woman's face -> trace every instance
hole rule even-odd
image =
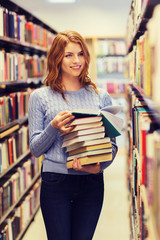
[[[82,71],[85,65],[85,61],[84,54],[80,45],[80,44],[75,43],[71,42],[69,42],[65,48],[64,56],[62,61],[61,68],[62,73],[62,77],[66,76],[67,77],[73,77],[78,78]]]

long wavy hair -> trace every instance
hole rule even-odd
[[[93,87],[93,90],[98,93],[97,86],[93,83],[88,75],[88,71],[90,60],[90,55],[86,44],[85,41],[80,34],[74,31],[65,31],[57,34],[53,41],[53,42],[47,56],[47,75],[45,79],[44,78],[44,83],[46,86],[50,86],[52,90],[54,90],[62,94],[63,98],[66,100],[63,89],[61,74],[61,64],[64,56],[65,50],[65,48],[69,42],[80,44],[81,47],[84,54],[85,61],[85,65],[79,77],[79,80],[83,88],[84,86],[88,91],[87,86],[90,86],[89,85]]]

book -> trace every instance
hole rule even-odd
[[[80,118],[77,118],[75,119],[70,123],[67,125],[73,126],[81,124],[91,123],[100,122],[102,120],[102,116],[86,116],[82,117],[82,114]],[[71,112],[73,113],[74,116],[75,114],[75,112]]]
[[[92,163],[102,162],[111,161],[112,159],[112,153],[107,153],[105,154],[101,154],[90,156],[83,157],[79,158],[80,164],[83,165],[94,164]],[[67,167],[68,169],[72,168],[73,161],[71,160],[72,161],[67,161]]]
[[[104,132],[105,130],[104,126],[100,126],[102,127],[92,128],[91,128],[83,130],[78,130],[71,133],[65,134],[63,140],[64,141],[80,136],[91,134],[96,133]]]
[[[115,137],[121,135],[121,131],[123,126],[123,119],[115,115],[116,114],[122,109],[122,106],[107,106],[99,110],[86,109],[73,110],[72,113],[75,117],[76,119],[69,125],[74,125],[73,123],[77,120],[78,122],[87,120],[87,118],[96,116],[98,117],[102,117],[103,124],[105,127],[105,136],[110,137],[110,138]]]
[[[63,142],[62,147],[66,147],[75,143],[94,139],[104,138],[105,134],[105,132],[101,132],[101,133],[90,134],[88,135],[78,136],[72,139],[70,139],[68,140]]]
[[[86,129],[99,127],[102,126],[103,122],[101,121],[97,121],[99,122],[95,122],[83,124],[75,125],[73,129],[72,129],[70,133],[75,131],[82,130]],[[61,136],[66,135],[63,133],[61,133]]]
[[[67,161],[74,160],[72,159],[77,158],[79,159],[83,157],[96,155],[101,154],[110,153],[112,152],[112,148],[111,147],[109,148],[97,149],[83,152],[72,155],[67,157]]]
[[[87,146],[81,147],[77,149],[70,151],[69,152],[69,156],[80,153],[88,151],[96,150],[101,149],[107,148],[111,148],[112,146],[111,142],[107,142],[109,143],[104,143],[100,144]]]
[[[77,149],[87,146],[102,144],[106,144],[105,143],[109,144],[110,142],[110,138],[106,137],[105,138],[95,139],[84,141],[75,143],[71,145],[67,146],[66,147],[66,152],[67,152]]]

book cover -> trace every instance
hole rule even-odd
[[[104,143],[100,144],[87,146],[81,147],[71,151],[69,151],[69,156],[80,153],[88,151],[96,150],[101,149],[107,148],[111,148],[112,146],[111,142],[107,142],[109,143]]]
[[[75,143],[94,139],[104,138],[105,134],[105,132],[101,132],[103,133],[88,134],[90,135],[79,136],[69,140],[63,142],[62,147],[66,147]]]
[[[67,161],[74,160],[72,159],[77,158],[79,159],[83,157],[96,155],[110,153],[112,152],[112,148],[104,148],[102,149],[97,149],[83,152],[72,155],[67,157]]]
[[[67,146],[66,147],[66,152],[67,152],[80,148],[87,146],[91,146],[101,144],[110,143],[110,138],[106,137],[105,138],[95,139],[84,141],[75,143],[71,145]]]
[[[98,122],[89,123],[76,125],[74,127],[71,131],[70,133],[73,132],[80,130],[89,129],[90,128],[94,128],[102,126],[103,122],[102,121],[98,121]],[[63,133],[61,133],[61,136],[66,135]]]
[[[63,141],[68,141],[66,140],[72,139],[76,137],[90,134],[104,132],[105,130],[104,126],[100,126],[102,127],[92,128],[91,128],[83,130],[78,130],[71,133],[65,134],[63,138]]]
[[[113,160],[112,159],[112,153],[105,153],[107,154],[102,154],[90,156],[86,156],[86,157],[79,158],[79,160],[81,164],[82,165],[86,165],[95,163],[100,162],[104,162]],[[68,170],[70,168],[72,168],[73,161],[72,160],[67,162],[67,166]]]
[[[123,119],[122,119],[114,114],[117,114],[122,108],[122,106],[107,106],[99,110],[95,110],[85,109],[87,110],[81,109],[77,110],[73,110],[72,113],[75,117],[75,118],[79,118],[77,120],[83,118],[91,116],[102,116],[103,124],[105,127],[105,136],[110,137],[110,138],[115,137],[121,135],[121,131],[123,126]],[[75,122],[76,120],[76,119],[74,120]]]
[[[102,116],[91,116],[89,115],[94,115],[92,114],[86,115],[85,113],[84,118],[82,114],[84,113],[80,113],[80,116],[78,117],[75,115],[79,113],[73,112],[71,112],[74,113],[72,114],[76,116],[76,120],[75,118],[71,123],[68,124],[71,126],[82,124],[90,123],[99,122],[102,120]]]

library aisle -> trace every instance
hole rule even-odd
[[[109,168],[105,170],[104,174],[105,188],[105,192],[104,203],[102,211],[100,218],[93,240],[130,240],[129,233],[129,222],[128,211],[129,207],[128,204],[128,196],[126,180],[126,156],[124,148],[120,148],[116,158],[112,164]],[[26,233],[23,238],[23,240],[47,240],[44,226],[40,210],[39,210],[34,220],[28,229]]]

